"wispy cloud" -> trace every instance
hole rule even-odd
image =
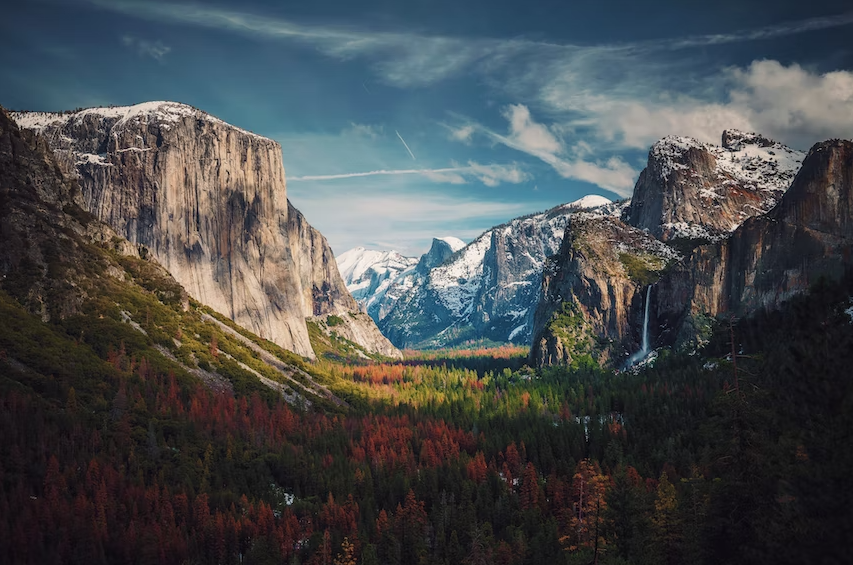
[[[308,175],[288,178],[289,181],[320,181],[337,180],[354,178],[374,176],[405,175],[432,175],[448,173],[457,173],[466,169],[462,167],[450,167],[452,168],[430,169],[409,169],[387,170],[376,170],[372,171],[322,175]]]
[[[678,39],[665,43],[669,49],[679,49],[751,41],[765,40],[794,35],[814,31],[818,31],[853,24],[853,12],[849,13],[822,17],[817,17],[793,22],[789,22],[747,30],[742,30],[731,33],[700,35]]]
[[[604,161],[596,162],[586,161],[579,157],[584,151],[575,151],[573,155],[569,155],[564,145],[549,128],[533,119],[528,108],[520,103],[504,108],[503,115],[508,120],[510,132],[506,135],[500,134],[482,125],[470,123],[465,126],[483,134],[493,141],[535,157],[548,164],[562,177],[592,183],[623,197],[630,196],[638,172],[619,157],[612,157]]]
[[[148,20],[208,28],[242,35],[298,43],[341,62],[357,59],[367,63],[379,81],[403,88],[422,87],[465,74],[476,74],[506,99],[521,101],[549,119],[549,124],[527,121],[523,112],[508,110],[511,121],[508,135],[465,123],[449,132],[452,139],[470,144],[475,133],[543,160],[563,177],[587,181],[625,196],[638,172],[621,157],[625,150],[643,149],[663,135],[677,133],[715,142],[724,128],[735,127],[756,130],[801,148],[825,137],[850,137],[853,117],[852,73],[841,71],[822,75],[795,65],[785,66],[773,61],[757,61],[743,68],[698,68],[693,57],[679,56],[678,52],[719,45],[761,41],[853,25],[853,12],[721,33],[599,45],[577,45],[517,38],[512,39],[453,37],[412,32],[328,25],[308,25],[264,14],[224,9],[214,5],[133,0],[76,0],[95,7]],[[417,173],[454,184],[472,178],[457,171]],[[399,136],[413,160],[415,155]]]
[[[426,252],[432,238],[440,233],[454,236],[469,241],[490,227],[513,217],[548,207],[546,203],[536,202],[515,203],[495,202],[485,198],[434,193],[415,192],[397,189],[392,191],[359,193],[356,197],[351,190],[344,191],[328,185],[291,195],[292,202],[309,218],[323,218],[321,229],[337,254],[359,245],[397,250],[412,257]],[[344,205],[332,207],[328,205],[331,200],[344,201]]]
[[[148,40],[142,39],[130,35],[126,35],[121,38],[122,44],[134,51],[141,56],[149,56],[159,61],[171,51],[171,47],[167,46],[158,40],[153,42]]]
[[[522,39],[495,39],[465,38],[353,28],[307,25],[266,15],[224,9],[208,5],[134,0],[77,0],[103,9],[152,20],[218,29],[240,34],[300,42],[336,58],[370,57],[376,70],[385,81],[402,86],[416,86],[430,84],[475,68],[484,72],[515,67],[520,58],[535,61],[549,58],[586,57],[609,53],[636,54],[665,50],[677,50],[731,43],[764,40],[853,24],[853,12],[834,16],[814,18],[722,34],[697,35],[678,38],[588,47]]]
[[[383,128],[381,125],[361,124],[350,122],[350,126],[342,131],[341,134],[345,136],[365,137],[372,139],[377,139],[383,135]]]
[[[422,169],[377,170],[371,171],[323,175],[307,175],[288,178],[289,182],[328,181],[332,181],[375,176],[397,176],[420,175],[434,182],[450,184],[464,184],[475,178],[490,188],[503,183],[517,184],[530,180],[531,176],[516,164],[507,165],[495,164],[483,165],[470,160],[467,166],[457,166],[444,168]]]

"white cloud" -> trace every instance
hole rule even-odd
[[[361,137],[373,139],[377,139],[383,135],[384,128],[380,125],[360,124],[354,122],[350,122],[350,126],[342,131],[340,134],[346,136]]]
[[[816,141],[832,137],[853,138],[853,73],[846,71],[838,71],[822,74],[810,72],[797,65],[784,66],[775,61],[756,61],[746,69],[735,69],[731,71],[736,86],[730,94],[729,107],[744,114],[746,119],[757,129],[771,136],[777,136],[784,139]]]
[[[123,45],[135,51],[139,56],[149,56],[159,61],[167,54],[171,51],[171,47],[165,45],[160,41],[150,41],[134,37],[135,36],[125,35],[120,39]]]
[[[619,92],[615,94],[593,94],[572,98],[565,94],[576,91],[569,84],[556,85],[544,91],[544,100],[551,108],[573,116],[574,125],[587,128],[592,136],[612,145],[644,149],[659,138],[669,134],[688,135],[704,141],[718,143],[723,130],[731,128],[755,131],[799,148],[806,148],[818,141],[832,137],[853,137],[853,72],[843,71],[819,74],[796,65],[784,66],[775,60],[754,61],[747,68],[728,68],[705,79],[722,89],[721,101],[711,101],[694,96],[680,95],[663,90],[654,97],[632,97]]]
[[[552,154],[561,153],[563,149],[561,142],[549,131],[547,127],[532,120],[529,109],[520,103],[507,107],[502,114],[510,123],[510,138],[516,147],[523,151],[533,154],[541,152]]]
[[[471,174],[477,178],[487,186],[494,187],[504,182],[512,184],[518,184],[533,178],[527,173],[514,164],[510,166],[502,165],[481,165],[473,161],[468,161],[468,169]]]
[[[470,125],[466,125],[457,128],[449,127],[448,128],[450,131],[450,139],[468,144],[471,140],[473,134],[475,130],[474,126]]]
[[[534,121],[527,106],[519,104],[506,107],[502,113],[509,122],[509,135],[501,135],[481,125],[474,127],[496,142],[538,158],[549,165],[562,177],[591,183],[624,197],[630,196],[639,171],[633,168],[620,158],[615,156],[603,161],[586,161],[582,157],[588,150],[588,146],[581,142],[573,148],[574,157],[570,158],[561,156],[567,151],[561,141],[544,125]]]

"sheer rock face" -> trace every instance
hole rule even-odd
[[[425,275],[432,269],[442,264],[454,254],[465,246],[464,242],[455,238],[433,238],[429,251],[422,255],[417,265],[418,272]]]
[[[578,214],[570,219],[559,253],[548,260],[543,274],[542,295],[534,317],[531,363],[538,365],[569,364],[577,355],[588,354],[600,364],[620,365],[639,344],[644,304],[644,289],[668,263],[678,257],[673,250],[644,231],[628,226],[616,218]]]
[[[695,346],[701,344],[712,317],[745,316],[763,307],[774,308],[795,294],[804,292],[821,277],[840,279],[853,268],[853,142],[834,140],[817,144],[810,150],[789,188],[784,185],[786,175],[775,175],[775,187],[748,189],[734,183],[719,185],[725,200],[710,208],[697,207],[709,182],[720,180],[719,153],[686,141],[676,159],[660,160],[653,154],[673,145],[670,137],[655,145],[650,163],[636,187],[630,208],[621,216],[644,231],[646,248],[681,237],[713,240],[693,248],[687,257],[658,255],[669,265],[665,271],[648,266],[654,277],[642,277],[652,284],[650,322],[653,345]],[[642,329],[644,299],[629,269],[622,271],[613,256],[635,245],[624,238],[632,232],[624,225],[619,230],[614,220],[590,230],[573,219],[558,257],[547,267],[543,281],[543,299],[537,311],[531,357],[536,364],[568,363],[577,354],[590,353],[600,361],[615,364],[616,356],[637,348],[637,338]],[[759,136],[728,132],[724,134],[724,151],[771,150],[780,155],[779,145]],[[748,213],[740,205],[754,197],[760,203]],[[649,175],[667,180],[665,186],[648,182]],[[753,159],[754,170],[748,171],[758,175],[761,165]]]
[[[257,334],[306,357],[314,357],[304,318],[320,314],[358,310],[342,281],[325,238],[311,227],[288,202],[280,146],[271,140],[246,132],[188,106],[163,101],[120,108],[95,108],[69,114],[16,113],[20,125],[44,133],[64,168],[77,174],[85,208],[133,243],[144,245],[194,298],[225,314]],[[391,343],[378,341],[371,345],[393,354]]]
[[[697,340],[697,316],[745,315],[762,307],[775,307],[794,294],[805,291],[822,276],[838,279],[853,267],[853,142],[833,140],[816,144],[806,158],[791,187],[774,209],[765,215],[748,220],[726,240],[699,247],[682,263],[676,266],[658,285],[656,307],[658,317],[672,333],[670,340],[692,342]]]
[[[640,174],[631,203],[623,218],[628,224],[647,230],[655,236],[665,241],[676,239],[699,239],[715,241],[725,238],[748,218],[766,213],[775,205],[787,189],[799,168],[804,154],[755,134],[729,130],[722,133],[723,147],[702,143],[687,137],[668,136],[653,145],[649,153],[648,165]]]

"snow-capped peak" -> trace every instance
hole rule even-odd
[[[580,209],[589,209],[613,203],[612,201],[600,195],[587,195],[568,204],[566,207]]]
[[[458,238],[450,236],[442,237],[435,238],[448,244],[453,251],[454,252],[458,251],[466,246],[465,242]]]
[[[356,247],[337,256],[336,260],[340,272],[345,284],[349,286],[362,280],[369,271],[381,275],[390,270],[401,271],[416,263],[418,259],[405,257],[396,251],[369,250],[363,247]]]
[[[93,116],[107,120],[114,120],[112,127],[119,127],[127,123],[138,121],[146,122],[155,121],[162,124],[171,124],[176,123],[187,117],[202,119],[219,124],[223,124],[243,133],[257,137],[261,136],[229,124],[203,111],[183,103],[167,101],[150,101],[128,106],[113,106],[89,108],[73,112],[60,113],[56,112],[13,112],[12,116],[20,127],[37,131],[41,131],[48,126],[56,126],[60,127],[73,121],[78,122],[89,116]]]

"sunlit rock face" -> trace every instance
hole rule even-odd
[[[656,237],[665,241],[677,239],[698,239],[716,241],[726,237],[748,218],[766,213],[774,206],[789,187],[805,155],[757,134],[728,130],[722,134],[722,147],[700,142],[688,137],[668,136],[653,145],[649,153],[647,166],[640,174],[631,202],[623,218],[630,225],[647,230]]]
[[[23,113],[13,115],[22,126],[44,134],[63,167],[78,176],[85,208],[133,243],[143,245],[195,299],[225,314],[244,327],[303,356],[314,357],[304,319],[317,315],[357,311],[357,307],[342,281],[327,241],[288,203],[281,147],[272,140],[241,130],[190,106],[167,102],[151,102],[128,107],[96,108],[65,114]],[[400,354],[381,336],[365,347],[386,354]]]

